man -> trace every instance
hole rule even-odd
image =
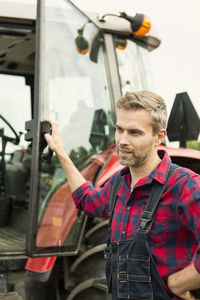
[[[57,124],[50,121],[52,128],[52,135],[45,134],[45,137],[50,147],[57,155],[64,170],[73,194],[74,201],[79,211],[83,210],[88,216],[108,217],[110,210],[110,197],[115,179],[119,175],[121,180],[112,217],[111,232],[105,254],[107,262],[107,276],[108,288],[114,299],[196,299],[190,291],[200,287],[200,260],[194,258],[200,243],[200,176],[185,168],[176,168],[169,179],[168,176],[171,169],[171,161],[166,151],[158,151],[159,146],[166,136],[166,124],[167,118],[166,105],[161,97],[149,91],[140,91],[132,93],[128,92],[117,102],[116,143],[119,160],[125,168],[113,175],[104,187],[96,189],[84,179],[65,152],[61,136]],[[166,187],[154,212],[151,216],[151,227],[141,227],[142,212],[148,209],[145,206],[154,185]]]

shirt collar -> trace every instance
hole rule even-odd
[[[168,154],[165,150],[158,150],[158,154],[161,159],[161,161],[157,167],[151,172],[147,178],[149,180],[145,180],[147,183],[148,181],[152,182],[153,179],[161,183],[162,184],[164,184],[167,178],[168,174],[171,164],[171,160]],[[129,167],[126,167],[121,170],[121,176],[128,174],[130,174],[130,172]]]
[[[156,180],[162,184],[164,184],[168,176],[168,174],[171,164],[172,163],[170,158],[168,154],[165,150],[158,150],[158,155],[160,156],[161,160],[161,161],[157,167],[153,170],[149,176],[153,179],[155,179]]]

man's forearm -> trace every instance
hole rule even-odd
[[[176,295],[183,299],[193,299],[195,298],[190,298],[188,297],[189,291],[196,289],[200,287],[200,275],[197,271],[194,266],[194,264],[191,265],[173,274],[168,277],[168,286],[171,291]]]

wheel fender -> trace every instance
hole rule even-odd
[[[44,273],[50,271],[53,267],[55,263],[56,259],[56,257],[49,257],[35,258],[31,258],[29,257],[25,266],[25,269],[30,271],[40,273]]]

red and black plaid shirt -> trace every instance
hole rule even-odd
[[[188,169],[184,168],[179,168],[172,176],[167,185],[167,191],[163,194],[156,210],[153,224],[148,236],[148,243],[152,254],[157,264],[158,271],[164,282],[166,282],[167,277],[178,270],[194,262],[198,272],[200,272],[200,259],[196,259],[195,255],[200,243],[200,176]],[[122,184],[119,190],[113,217],[111,228],[113,241],[134,240],[136,235],[136,231],[140,224],[140,217],[149,196],[152,186],[153,179],[163,184],[166,180],[171,161],[168,155],[165,151],[161,150],[159,154],[162,160],[150,175],[139,180],[132,191],[130,187],[131,180],[130,175],[129,168],[125,168],[121,170]],[[85,183],[73,193],[74,200],[79,212],[83,210],[87,216],[107,217],[109,210],[109,196],[112,190],[115,174],[105,183],[104,187],[95,189],[89,181]]]

